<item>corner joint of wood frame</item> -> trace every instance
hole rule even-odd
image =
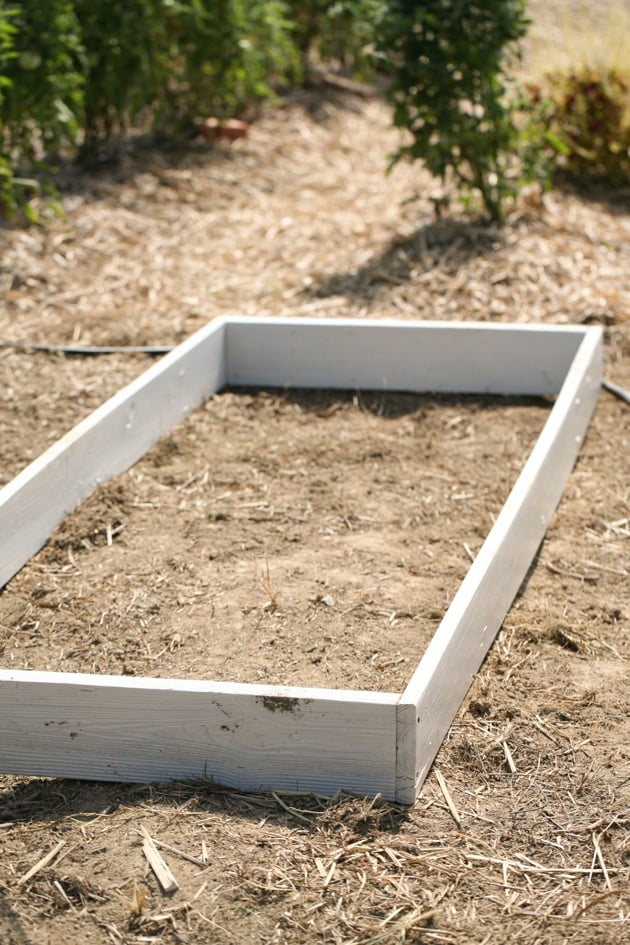
[[[398,804],[411,805],[416,801],[416,776],[415,771],[416,763],[417,717],[415,704],[398,702],[396,709],[396,760],[395,799]]]

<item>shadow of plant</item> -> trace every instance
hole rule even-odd
[[[577,197],[585,202],[600,207],[615,217],[626,216],[630,211],[630,179],[627,186],[614,186],[609,181],[598,179],[588,181],[580,180],[566,172],[560,172],[555,176],[554,183],[555,189],[566,194]]]
[[[478,257],[488,255],[502,246],[502,235],[497,229],[469,221],[443,218],[422,226],[409,236],[394,238],[382,253],[360,268],[330,275],[308,289],[308,294],[318,298],[339,295],[359,297],[373,297],[375,285],[402,285],[431,270],[438,269],[455,274],[461,266]]]

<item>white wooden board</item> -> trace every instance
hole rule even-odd
[[[572,467],[598,396],[601,380],[601,350],[598,335],[589,335],[584,341],[568,373],[565,383],[536,444],[491,531],[474,561],[401,698],[399,713],[410,720],[415,729],[416,744],[412,767],[408,756],[406,770],[399,761],[397,796],[401,802],[412,803],[477,670],[491,645],[539,547]]]
[[[293,789],[333,793],[342,788],[412,804],[472,678],[478,669],[534,557],[580,447],[601,383],[601,330],[597,328],[459,323],[243,318],[219,318],[185,342],[99,408],[0,491],[0,588],[43,546],[57,524],[100,483],[132,465],[166,432],[225,384],[559,396],[532,454],[403,695],[219,683],[0,670],[0,768],[1,772],[130,781],[201,777],[242,789]]]
[[[133,782],[178,779],[207,778],[226,786],[252,790],[311,790],[324,793],[339,788],[369,794],[376,779],[391,798],[394,794],[396,694],[386,694],[189,681],[21,671],[4,673],[0,685],[0,755],[2,771],[27,771],[32,774]]]
[[[119,392],[53,445],[0,491],[0,588],[39,550],[55,528],[97,485],[126,470],[140,458],[166,433],[225,384],[225,325],[221,319],[208,325],[167,355]]]
[[[583,329],[466,323],[333,320],[302,319],[298,321],[244,318],[229,321],[227,335],[227,383],[233,385],[280,386],[375,390],[477,393],[544,396],[558,393],[584,334]]]

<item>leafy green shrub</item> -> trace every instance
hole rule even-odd
[[[171,30],[177,35],[178,53],[171,57],[173,72],[169,86],[172,99],[177,102],[176,111],[188,115],[213,114],[223,118],[235,115],[250,102],[269,97],[275,84],[294,74],[297,64],[296,52],[288,36],[289,26],[284,5],[276,0],[190,0],[180,4],[180,14],[173,12]]]
[[[83,102],[84,153],[92,153],[100,141],[108,140],[115,131],[122,131],[128,123],[135,120],[142,109],[151,104],[161,87],[167,80],[168,60],[163,54],[167,44],[167,18],[158,17],[160,4],[151,0],[75,0],[76,13],[80,26],[85,62],[85,80]]]
[[[20,176],[24,170],[43,158],[75,142],[80,126],[82,103],[82,49],[72,0],[22,0],[22,2],[0,3],[0,213],[11,217],[21,206],[28,217],[35,217],[29,199],[38,188],[34,180]]]
[[[529,126],[534,128],[534,134],[530,136],[552,172],[561,169],[580,181],[605,180],[610,183],[628,185],[630,181],[630,86],[627,78],[616,70],[600,71],[585,67],[569,74],[555,73],[548,76],[542,86],[527,87],[524,106],[529,118]]]
[[[73,0],[24,0],[3,6],[3,16],[10,29],[12,49],[4,64],[3,73],[6,81],[0,111],[5,147],[18,149],[20,156],[35,158],[44,153],[50,153],[75,140],[79,129],[82,107],[83,66],[81,41]]]
[[[321,61],[335,61],[354,75],[364,76],[371,71],[377,27],[385,6],[385,0],[315,0],[286,0],[286,4],[290,26],[290,35],[304,61],[312,56]]]
[[[74,0],[88,64],[85,88],[85,151],[90,152],[102,141],[140,119],[163,128],[171,128],[199,114],[217,113],[223,117],[235,113],[249,101],[270,95],[270,77],[286,71],[291,58],[281,4],[272,0]]]
[[[7,93],[11,86],[11,80],[7,74],[10,69],[11,59],[17,55],[13,46],[13,38],[15,30],[11,23],[9,12],[5,8],[4,4],[0,4],[0,116],[3,111],[3,103]],[[4,135],[4,125],[0,117],[0,217],[14,212],[15,204],[13,177],[10,158],[2,146]]]
[[[408,130],[412,136],[411,143],[400,148],[393,158],[393,163],[404,157],[421,160],[433,174],[445,178],[450,171],[465,192],[478,191],[488,214],[496,221],[502,217],[505,198],[515,190],[508,171],[509,159],[517,145],[518,133],[507,97],[506,56],[524,35],[528,24],[523,0],[489,0],[483,3],[466,0],[389,0],[379,32],[379,52],[391,76],[388,96],[393,105],[395,125]]]

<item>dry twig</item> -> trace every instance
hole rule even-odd
[[[462,826],[461,818],[451,796],[443,776],[437,768],[434,771],[438,784],[446,802],[448,808],[452,816],[458,827]]]
[[[17,880],[17,885],[23,885],[40,871],[51,863],[64,845],[66,841],[60,840],[57,845],[38,861],[23,875]]]
[[[170,894],[176,891],[180,887],[165,861],[157,849],[155,843],[144,826],[142,825],[141,830],[143,837],[143,851],[147,860],[165,894]]]

